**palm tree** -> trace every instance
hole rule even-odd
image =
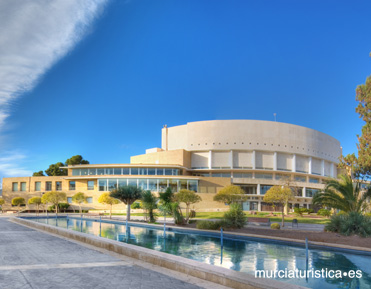
[[[358,182],[353,182],[350,176],[344,175],[340,175],[339,179],[331,179],[326,182],[326,186],[324,190],[314,195],[312,203],[315,205],[327,206],[332,208],[341,210],[347,213],[354,212],[361,213],[365,211],[368,206],[367,200],[371,197],[371,187],[367,187],[364,191],[361,187],[361,183],[357,181]]]
[[[154,209],[158,208],[157,207],[157,197],[154,196],[151,192],[152,191],[146,190],[142,195],[142,199],[143,208],[148,211],[149,217],[149,222],[153,223],[155,222]]]
[[[111,191],[110,193],[110,197],[117,199],[123,202],[127,205],[127,221],[130,221],[130,212],[131,204],[135,202],[136,200],[141,198],[143,191],[142,189],[135,186],[119,186],[118,188]]]

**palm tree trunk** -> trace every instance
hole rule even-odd
[[[110,219],[112,219],[112,203],[110,206]]]
[[[131,204],[128,203],[127,206],[127,216],[126,217],[129,222],[130,220],[130,214]]]
[[[282,203],[282,227],[284,227],[284,207]]]

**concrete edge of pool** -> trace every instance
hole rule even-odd
[[[207,264],[181,257],[145,248],[83,233],[53,226],[19,218],[9,218],[12,222],[61,236],[104,249],[133,258],[155,265],[186,274],[205,280],[223,285],[229,287],[239,289],[255,289],[259,288],[270,289],[304,289],[305,287],[295,285],[280,281],[269,279],[262,279],[256,278],[252,275],[231,270],[220,267]]]

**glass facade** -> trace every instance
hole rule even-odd
[[[265,174],[259,173],[255,173],[255,178],[258,179],[272,179],[273,177],[273,175],[271,174]]]
[[[294,180],[295,178],[295,181],[300,182],[306,182],[306,177],[304,176],[295,176]]]
[[[319,183],[319,179],[315,178],[309,178],[309,182],[312,183]]]
[[[212,173],[212,177],[222,177],[229,178],[231,177],[231,173]]]
[[[90,168],[88,169],[72,169],[72,175],[75,176],[98,175],[180,175],[180,169],[156,168]]]
[[[261,195],[263,195],[273,186],[269,185],[261,185],[260,192]]]
[[[198,180],[176,179],[154,179],[140,178],[136,179],[116,178],[111,179],[98,179],[98,187],[99,191],[110,191],[117,188],[119,186],[124,186],[129,185],[139,187],[145,190],[149,190],[153,192],[164,192],[169,186],[175,193],[182,189],[188,189],[197,192],[198,190]]]
[[[313,197],[316,193],[320,191],[319,189],[306,188],[306,197]]]

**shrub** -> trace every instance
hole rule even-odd
[[[358,235],[362,237],[366,237],[371,236],[371,217],[366,216],[356,212],[351,212],[348,214],[338,214],[331,217],[330,222],[325,228],[326,231],[335,232],[339,233],[346,236],[354,235]]]
[[[315,211],[312,209],[308,209],[307,211],[308,215],[309,215]]]
[[[202,221],[197,221],[196,225],[197,229],[217,230],[220,230],[221,226],[222,228],[224,224],[224,222],[220,220],[221,221],[216,221],[200,220]]]
[[[271,225],[271,229],[280,229],[280,224],[278,223],[272,223]]]
[[[139,202],[135,202],[131,205],[131,209],[141,209],[141,204]]]
[[[196,216],[196,211],[194,210],[190,210],[189,217],[190,218],[195,218]]]
[[[294,213],[298,215],[303,216],[304,213],[308,212],[308,209],[304,208],[299,208],[295,207],[294,209]]]
[[[317,215],[326,217],[330,217],[331,215],[331,211],[326,209],[320,209],[317,213]]]
[[[223,219],[227,228],[242,228],[247,222],[247,218],[244,213],[240,204],[230,204],[230,209],[224,215]]]

